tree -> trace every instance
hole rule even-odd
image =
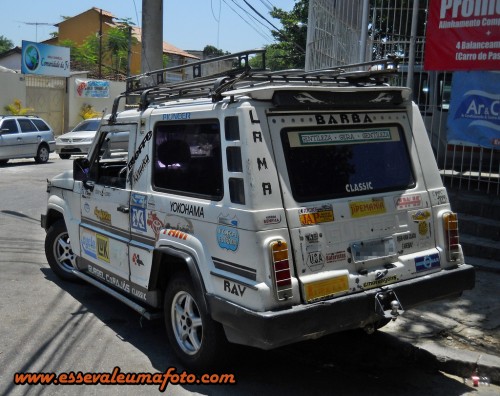
[[[210,45],[206,45],[203,50],[203,53],[205,57],[216,57],[225,55],[230,53],[228,51],[224,51],[221,49],[219,49],[214,46]]]
[[[13,42],[4,36],[2,35],[0,35],[0,53],[6,52],[14,47]]]
[[[266,55],[270,67],[272,65],[280,67],[285,66],[285,68],[304,68],[305,64],[305,54],[307,31],[303,26],[307,24],[308,16],[309,0],[297,0],[292,10],[288,12],[278,8],[274,8],[270,13],[271,16],[280,20],[282,28],[278,30],[271,30],[273,36],[278,42],[267,47],[274,51],[269,51],[269,55]],[[277,56],[277,60],[272,58]]]

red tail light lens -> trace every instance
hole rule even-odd
[[[277,299],[280,301],[288,299],[293,296],[291,274],[289,263],[288,248],[286,241],[281,240],[270,242],[271,263],[272,265],[271,271]]]
[[[450,212],[443,215],[444,231],[446,245],[447,257],[449,261],[455,261],[459,258],[460,254],[460,250],[458,230],[458,218],[456,213]]]

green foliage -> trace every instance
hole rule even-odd
[[[208,57],[209,56],[215,56],[213,57],[221,56],[229,54],[229,52],[228,51],[224,51],[221,49],[219,49],[214,46],[210,45],[206,45],[203,50],[203,54]]]
[[[14,47],[13,42],[4,36],[2,35],[0,35],[0,53],[6,52]]]
[[[32,108],[23,107],[22,104],[21,100],[17,99],[16,99],[10,104],[5,106],[4,109],[5,110],[9,113],[13,115],[24,115],[30,113],[34,111],[34,109]]]
[[[136,38],[132,36],[129,28],[130,24],[121,24],[109,29],[103,37],[102,42],[102,54],[101,65],[105,74],[121,74],[125,75],[127,70],[129,42],[131,47],[138,43]],[[71,48],[70,54],[71,60],[76,68],[88,70],[95,73],[99,66],[99,51],[100,41],[98,35],[92,34],[87,37],[81,45],[78,45],[74,42],[70,40],[63,40],[59,41],[59,45]]]
[[[83,120],[100,117],[102,114],[96,111],[95,110],[92,105],[88,104],[83,104],[80,110],[79,115]]]
[[[278,43],[267,46],[268,52],[266,55],[267,63],[272,70],[275,70],[283,68],[287,69],[292,68],[304,68],[305,64],[305,54],[307,30],[304,25],[307,25],[308,15],[309,0],[297,0],[292,10],[288,12],[278,8],[275,8],[270,12],[271,16],[280,20],[282,27],[279,31],[273,29],[271,33]]]

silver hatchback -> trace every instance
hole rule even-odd
[[[49,154],[55,150],[55,142],[52,128],[42,119],[36,116],[28,116],[0,115],[0,165],[5,164],[9,159],[24,158],[34,158],[37,163],[43,163],[47,162],[49,158]]]
[[[87,119],[82,121],[74,128],[69,132],[57,137],[56,142],[56,152],[60,157],[62,159],[69,159],[71,155],[87,154],[98,129],[100,124],[100,118],[95,118],[91,119]]]

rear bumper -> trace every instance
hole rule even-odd
[[[382,290],[378,288],[368,291],[307,305],[301,305],[278,311],[256,312],[247,309],[213,295],[207,296],[213,319],[221,323],[224,327],[228,340],[232,342],[264,349],[269,349],[304,340],[317,338],[322,336],[340,331],[364,327],[381,319],[375,312],[375,295]],[[459,296],[463,291],[473,289],[475,282],[475,271],[472,266],[464,264],[457,268],[442,271],[384,287],[383,290],[394,290],[405,310],[422,304],[440,299]]]

